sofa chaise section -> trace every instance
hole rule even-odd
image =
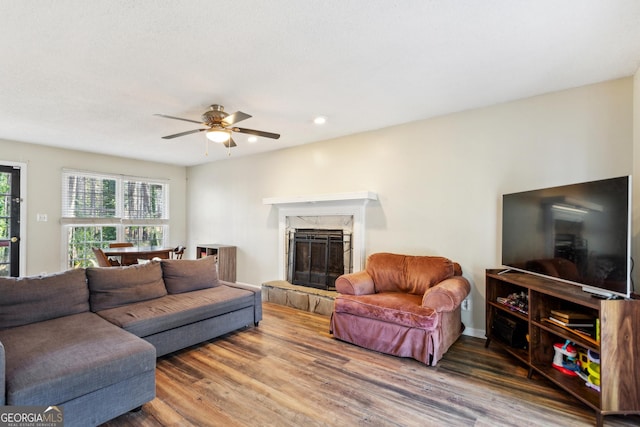
[[[0,279],[0,338],[3,363],[3,405],[55,405],[64,407],[65,426],[88,426],[100,424],[129,411],[153,399],[155,395],[155,348],[145,341],[127,332],[89,311],[89,297],[84,270],[78,269],[43,277]]]
[[[155,349],[148,343],[132,335],[94,314],[88,312],[63,317],[0,331],[0,338],[6,349],[6,405],[48,405],[55,404],[65,409],[65,426],[80,425],[96,425],[135,408],[153,399],[155,395]]]
[[[120,267],[76,269],[50,275],[18,278],[0,278],[0,404],[15,405],[60,406],[64,409],[64,426],[95,426],[141,406],[155,397],[155,369],[156,357],[199,343],[252,324],[257,326],[262,317],[261,294],[260,288],[218,281],[214,256],[195,260],[172,260]]]

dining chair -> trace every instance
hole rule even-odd
[[[180,245],[181,246],[177,246],[173,251],[173,258],[176,259],[182,259],[185,249],[185,247]]]
[[[116,260],[112,260],[108,258],[102,249],[94,247],[92,249],[94,253],[96,259],[98,263],[98,266],[103,267],[109,267],[118,266],[121,264]]]
[[[115,248],[128,247],[132,247],[134,246],[133,243],[129,242],[115,242],[109,244],[109,248]]]

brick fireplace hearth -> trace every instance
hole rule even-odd
[[[338,294],[334,291],[328,291],[315,288],[293,285],[286,281],[276,280],[267,282],[262,285],[262,300],[268,302],[291,307],[301,310],[328,316],[332,314],[334,298]]]

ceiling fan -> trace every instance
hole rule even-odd
[[[195,123],[205,126],[207,128],[196,129],[183,132],[162,137],[164,139],[171,139],[191,134],[205,131],[208,139],[212,141],[224,144],[228,149],[237,145],[232,138],[232,132],[236,132],[241,133],[274,139],[278,139],[281,135],[274,133],[238,127],[233,126],[237,123],[252,117],[252,116],[241,111],[237,111],[231,114],[226,113],[223,106],[218,104],[213,104],[209,108],[201,117],[201,121],[193,120],[161,114],[155,114],[156,116]]]

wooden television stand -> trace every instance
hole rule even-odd
[[[506,272],[491,269],[486,271],[486,347],[491,343],[498,344],[529,368],[529,377],[536,373],[541,375],[595,411],[597,426],[603,426],[603,416],[615,414],[640,414],[640,300],[611,299],[607,300],[595,298],[576,286],[524,273]],[[570,340],[575,346],[598,354],[600,358],[600,392],[587,386],[582,378],[565,374],[552,366],[555,352],[553,344],[562,343]],[[548,321],[552,310],[573,311],[589,315],[599,320],[599,336],[591,338],[556,325]],[[491,330],[497,317],[507,317],[509,323],[518,325],[520,329],[528,332],[528,343],[514,347],[501,338],[504,334]],[[522,292],[528,297],[528,310],[517,311],[499,302],[499,298]]]

